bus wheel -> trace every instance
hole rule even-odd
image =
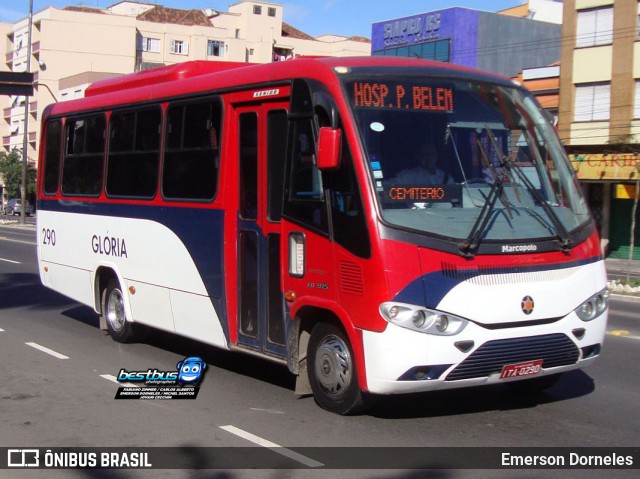
[[[108,331],[113,340],[123,343],[130,342],[134,340],[133,324],[127,319],[125,309],[124,298],[118,279],[112,278],[109,282],[103,294],[102,307],[102,314],[107,326]]]
[[[552,387],[560,378],[562,374],[554,374],[546,376],[507,383],[512,391],[518,394],[533,394],[541,392]]]
[[[315,401],[324,409],[343,415],[356,414],[363,411],[366,407],[364,395],[359,387],[351,348],[344,332],[340,329],[330,324],[320,323],[313,328],[309,341],[307,358],[309,378]]]

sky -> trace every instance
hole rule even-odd
[[[346,36],[363,36],[371,39],[371,24],[378,22],[457,6],[493,12],[526,3],[526,0],[400,0],[396,1],[374,0],[282,0],[270,2],[284,5],[284,21],[294,27],[313,36],[317,36],[330,33]],[[189,9],[194,8],[200,9],[209,8],[224,12],[228,11],[228,6],[240,0],[147,0],[147,2],[173,8]],[[119,2],[117,0],[33,0],[33,13],[48,7],[81,6],[104,8]],[[2,0],[0,7],[0,22],[13,22],[28,16],[29,0]]]

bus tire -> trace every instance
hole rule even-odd
[[[108,331],[112,339],[118,342],[123,343],[131,342],[135,340],[134,326],[127,317],[124,301],[124,296],[119,281],[115,278],[111,278],[108,283],[103,293],[102,300],[102,312],[103,318],[106,323]]]
[[[308,345],[308,353],[307,358],[309,379],[316,403],[321,407],[329,411],[344,415],[350,415],[357,414],[365,410],[368,405],[365,396],[359,387],[353,354],[351,347],[345,333],[339,328],[331,324],[325,323],[319,323],[312,330]]]
[[[557,383],[561,376],[561,374],[554,374],[545,376],[507,383],[509,387],[515,394],[532,394],[539,393],[550,388]]]

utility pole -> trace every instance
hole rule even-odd
[[[22,170],[22,178],[21,199],[22,203],[20,224],[24,225],[26,221],[27,195],[27,178],[28,156],[28,129],[29,107],[29,96],[25,96],[24,115],[24,132],[23,147]],[[28,32],[27,47],[26,74],[29,74],[31,67],[32,22],[33,12],[33,0],[29,0]]]

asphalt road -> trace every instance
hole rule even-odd
[[[384,398],[365,416],[341,417],[320,409],[311,398],[295,399],[293,378],[284,367],[250,357],[223,352],[202,344],[150,330],[144,342],[122,346],[99,329],[95,312],[39,285],[34,227],[0,226],[0,447],[235,447],[262,446],[244,451],[248,466],[266,448],[268,455],[293,465],[295,469],[255,470],[124,471],[120,470],[0,471],[0,477],[79,477],[98,478],[155,477],[231,478],[242,477],[334,477],[338,471],[325,469],[327,449],[297,449],[312,448],[378,447],[371,454],[391,448],[424,447],[476,447],[640,447],[640,422],[638,418],[640,387],[637,370],[640,363],[640,302],[613,298],[607,337],[601,359],[587,370],[566,374],[553,388],[538,396],[517,396],[502,386]],[[114,400],[118,385],[114,380],[119,371],[175,370],[177,362],[190,355],[201,355],[209,365],[196,400]],[[514,471],[437,469],[430,472],[375,469],[343,470],[341,477],[385,478],[548,477],[637,477],[637,470],[524,470]]]

